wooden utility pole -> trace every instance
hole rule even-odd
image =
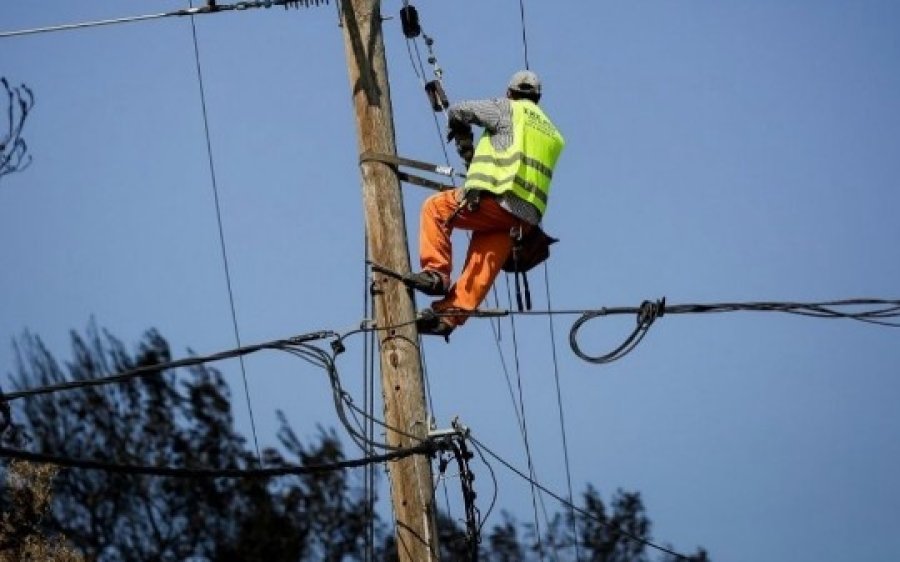
[[[387,430],[387,442],[394,446],[406,447],[418,444],[410,436],[422,439],[427,437],[429,426],[427,416],[413,300],[407,288],[401,282],[383,277],[375,282],[375,321],[379,327],[398,326],[378,333],[383,398],[386,424],[397,431]],[[357,125],[359,153],[370,152],[396,155],[396,145],[383,39],[380,0],[342,0],[341,18]],[[438,560],[438,552],[431,466],[428,458],[413,456],[390,464],[389,474],[399,558],[401,562],[429,562]],[[368,161],[361,164],[364,207],[370,258],[393,271],[405,272],[410,270],[404,211],[399,180],[391,167],[379,162]]]

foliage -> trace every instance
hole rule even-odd
[[[276,479],[187,479],[161,478],[73,469],[62,471],[56,479],[52,514],[43,522],[47,531],[64,533],[89,561],[129,562],[165,560],[340,560],[344,553],[358,550],[363,501],[344,471]],[[135,465],[147,464],[184,467],[256,468],[256,459],[234,428],[229,390],[219,370],[200,365],[183,372],[162,372],[121,384],[88,387],[35,397],[16,405],[14,420],[20,419],[32,449],[56,455]],[[13,382],[19,388],[56,384],[68,380],[85,380],[172,360],[167,342],[155,331],[148,331],[132,357],[118,339],[91,327],[85,337],[72,332],[74,358],[62,368],[38,338],[26,333],[16,345],[18,363]],[[303,446],[289,430],[281,432],[282,443],[293,464],[334,462],[344,458],[335,434],[323,432],[314,447]],[[277,451],[266,450],[264,456],[272,466],[287,462]]]
[[[53,466],[41,465],[20,461],[12,461],[7,472],[3,500],[4,508],[0,518],[0,562],[82,562],[81,556],[65,542],[65,538],[59,535],[47,537],[41,532],[40,524],[50,505],[52,482],[57,470]]]

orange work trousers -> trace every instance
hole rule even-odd
[[[500,206],[490,194],[482,194],[480,203],[475,211],[461,210],[448,227],[446,223],[456,210],[461,192],[456,190],[442,192],[429,197],[423,205],[420,218],[420,260],[422,269],[436,272],[442,276],[446,283],[451,279],[452,267],[452,248],[451,235],[454,228],[470,230],[472,234],[464,265],[458,280],[450,285],[448,294],[444,298],[433,303],[432,308],[435,312],[457,310],[468,311],[475,310],[486,296],[511,251],[513,242],[509,231],[514,227],[520,226],[527,231],[529,225]],[[461,325],[466,321],[467,315],[445,317],[450,324]]]

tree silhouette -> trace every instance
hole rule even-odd
[[[7,95],[7,125],[6,130],[0,137],[0,180],[4,175],[23,170],[31,164],[31,157],[28,153],[28,147],[22,136],[25,121],[34,104],[34,97],[32,91],[24,84],[12,88],[5,77],[0,77],[0,81]]]
[[[347,471],[272,479],[175,479],[71,469],[61,471],[56,480],[52,514],[43,521],[48,532],[64,534],[90,561],[213,560],[341,560],[345,553],[356,552],[363,533],[354,530],[363,524],[364,501],[351,484]],[[30,398],[14,409],[14,420],[22,419],[22,433],[32,449],[57,455],[136,465],[144,464],[186,467],[255,468],[256,459],[234,428],[228,388],[219,371],[202,365],[180,372],[165,372],[119,384],[84,388]],[[155,331],[148,331],[132,357],[119,340],[92,327],[84,337],[72,332],[73,359],[63,369],[37,337],[26,333],[16,345],[17,370],[12,383],[19,388],[96,378],[141,366],[151,366],[172,360],[167,342]],[[344,458],[336,435],[323,431],[314,447],[303,446],[286,427],[279,435],[286,452],[295,464],[335,462]],[[272,464],[286,462],[280,452],[268,449],[263,455]]]
[[[0,495],[0,509],[9,515],[0,529],[0,562],[8,545],[5,538],[43,537],[43,544],[74,547],[86,562],[141,562],[174,560],[265,562],[397,560],[392,531],[377,513],[370,513],[354,471],[343,470],[270,479],[163,478],[77,469],[60,470],[53,481],[52,510],[14,508],[14,495],[7,486]],[[34,396],[14,403],[12,427],[0,431],[0,443],[61,456],[137,465],[159,465],[192,468],[255,468],[258,461],[234,426],[229,389],[220,372],[206,364],[185,369],[162,371],[124,383],[87,387]],[[491,562],[528,562],[552,551],[554,560],[582,560],[596,562],[671,562],[677,558],[650,555],[641,540],[650,540],[650,525],[639,493],[616,491],[608,508],[595,488],[589,485],[575,514],[554,514],[539,542],[531,526],[520,524],[507,512],[494,527],[482,530],[483,540],[476,547],[480,560]],[[38,337],[26,332],[15,344],[17,362],[12,384],[19,389],[98,378],[144,366],[151,368],[173,360],[168,343],[155,329],[147,332],[132,354],[114,336],[91,325],[84,335],[71,332],[73,358],[61,365]],[[345,460],[341,444],[334,431],[321,428],[315,444],[303,444],[280,413],[279,446],[261,452],[266,466],[327,464]],[[437,514],[441,560],[470,560],[473,546],[462,525],[445,513]],[[365,544],[369,524],[375,526],[375,545]],[[708,562],[705,551],[698,550],[691,561]],[[367,557],[367,546],[373,549],[375,558]]]

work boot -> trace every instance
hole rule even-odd
[[[420,272],[408,274],[403,277],[404,284],[409,287],[430,296],[443,296],[447,294],[447,288],[442,277],[439,273],[428,270],[424,270]]]
[[[431,308],[420,311],[417,316],[416,324],[419,334],[424,335],[435,335],[443,337],[449,342],[449,336],[454,331],[455,326],[443,318],[437,315]]]

